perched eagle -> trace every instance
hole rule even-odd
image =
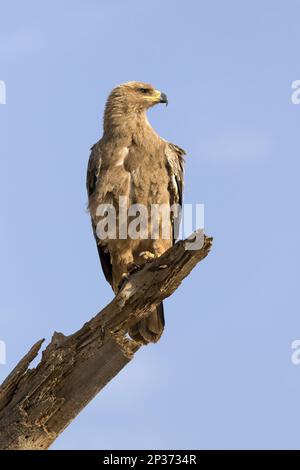
[[[169,235],[164,237],[160,235],[154,239],[151,235],[150,216],[148,226],[148,236],[135,239],[118,236],[99,239],[97,232],[97,225],[102,216],[97,209],[102,205],[114,205],[118,219],[120,215],[119,201],[121,197],[125,198],[129,206],[136,204],[145,206],[151,214],[151,206],[156,205],[172,206],[176,204],[182,205],[184,150],[162,139],[151,126],[147,118],[146,111],[157,103],[167,103],[167,96],[148,84],[140,82],[127,82],[113,89],[107,100],[104,115],[104,136],[92,147],[87,172],[87,188],[89,201],[88,205],[101,263],[106,278],[116,294],[124,281],[133,270],[150,260],[163,254],[174,242],[175,236],[176,214],[169,212]],[[144,344],[158,341],[164,329],[164,320],[163,305],[159,304],[149,315],[134,326],[129,333],[132,338]]]

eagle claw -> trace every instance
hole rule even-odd
[[[142,258],[144,262],[151,262],[155,257],[156,259],[156,255],[153,253],[149,251],[144,251],[140,253],[139,256],[140,257]]]

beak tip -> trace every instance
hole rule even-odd
[[[165,93],[161,93],[160,103],[161,101],[161,103],[165,103],[167,107],[168,105],[168,99],[166,94]]]

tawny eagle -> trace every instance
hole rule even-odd
[[[161,255],[174,243],[175,217],[173,212],[169,213],[169,236],[159,236],[155,238],[151,237],[150,214],[149,219],[148,236],[133,240],[130,236],[124,237],[118,236],[99,239],[97,232],[97,225],[101,217],[98,208],[102,205],[113,205],[118,218],[120,197],[125,198],[129,206],[136,204],[143,205],[151,211],[151,206],[156,205],[172,206],[176,204],[182,205],[184,152],[181,148],[162,139],[151,126],[147,118],[146,111],[157,103],[167,103],[167,96],[149,84],[131,81],[123,84],[113,89],[108,98],[104,114],[104,130],[102,138],[92,147],[87,172],[87,187],[89,202],[89,209],[103,272],[116,294],[124,281],[135,267]],[[152,312],[133,327],[129,333],[132,338],[144,344],[157,341],[163,332],[164,322],[163,304],[159,304]]]

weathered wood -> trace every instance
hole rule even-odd
[[[60,333],[54,333],[51,342],[43,352],[41,361],[36,368],[30,369],[29,365],[38,353],[43,340],[37,342],[9,375],[0,388],[0,449],[47,449],[65,428],[88,403],[132,358],[141,345],[128,337],[128,329],[164,299],[172,294],[197,263],[208,255],[213,239],[205,237],[203,245],[196,250],[186,250],[189,240],[181,241],[176,244],[165,253],[132,275],[112,302],[74,334],[66,336]]]

